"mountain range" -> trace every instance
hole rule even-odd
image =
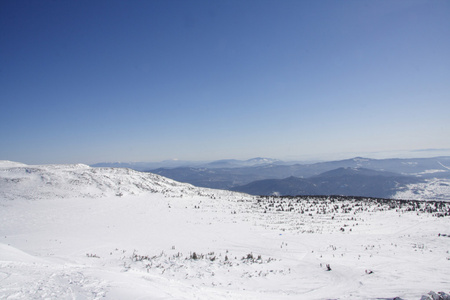
[[[450,179],[450,157],[421,158],[409,159],[373,159],[358,157],[350,159],[309,164],[289,163],[277,161],[271,163],[248,166],[228,168],[194,167],[160,168],[149,171],[178,181],[190,183],[196,186],[239,191],[259,195],[269,195],[273,193],[283,195],[325,195],[330,194],[360,196],[385,197],[393,197],[396,193],[405,189],[408,184],[423,183],[432,178],[445,179]]]
[[[146,171],[159,168],[166,168],[170,169],[182,167],[207,168],[209,169],[222,168],[230,168],[249,167],[260,166],[270,164],[291,164],[295,162],[284,162],[280,160],[270,158],[256,157],[248,160],[226,159],[211,161],[190,161],[173,159],[175,160],[166,160],[159,162],[103,162],[90,165],[93,167],[104,167],[127,168],[133,169],[139,171]]]
[[[415,158],[401,159],[397,158],[383,159],[375,159],[360,157],[342,160],[311,163],[288,162],[275,159],[259,157],[247,160],[235,160],[231,159],[208,162],[169,161],[159,163],[162,167],[151,169],[146,169],[147,163],[115,163],[111,164],[105,163],[93,165],[94,166],[128,167],[137,170],[143,170],[182,182],[189,183],[195,186],[236,191],[257,195],[337,195],[383,197],[393,197],[400,192],[416,188],[412,185],[421,184],[420,191],[427,189],[426,185],[432,180],[442,180],[437,182],[433,181],[433,190],[436,190],[436,186],[445,186],[450,178],[450,156],[429,158]],[[414,193],[403,194],[414,198]],[[441,197],[446,198],[446,190]]]

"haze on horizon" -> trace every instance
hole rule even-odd
[[[243,159],[262,157],[288,159],[389,155],[398,156],[415,154],[419,157],[450,152],[450,134],[450,1],[384,1],[273,1],[19,1],[0,2],[0,99],[1,103],[0,134],[0,160],[12,160],[31,164],[116,161],[211,160],[228,158]]]

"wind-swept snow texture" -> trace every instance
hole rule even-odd
[[[430,291],[450,293],[450,204],[446,202],[425,202],[342,197],[256,197],[225,191],[202,189],[154,175],[125,169],[93,168],[83,165],[29,166],[3,161],[0,165],[0,299],[386,299],[400,297],[404,299],[419,299]]]

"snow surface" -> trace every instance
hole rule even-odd
[[[428,179],[424,182],[421,183],[409,184],[402,190],[397,192],[392,198],[399,199],[429,200],[450,201],[450,179],[442,178],[431,178],[433,179]]]
[[[449,203],[382,201],[359,199],[336,200],[332,198],[262,198],[231,192],[198,188],[149,173],[141,173],[127,169],[93,168],[83,165],[28,166],[9,162],[1,164],[0,173],[0,299],[381,299],[388,298],[418,299],[432,290],[450,293],[450,230]]]

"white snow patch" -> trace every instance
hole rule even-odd
[[[424,182],[412,184],[408,184],[402,191],[398,191],[392,198],[399,199],[426,200],[450,201],[450,179],[440,178],[434,178],[432,179],[428,179]]]

